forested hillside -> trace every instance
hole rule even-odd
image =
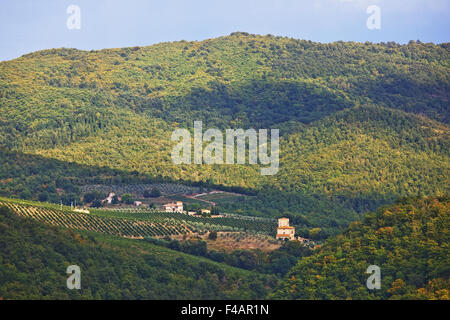
[[[242,270],[140,241],[108,237],[93,234],[81,235],[72,231],[59,229],[25,218],[20,217],[5,207],[0,207],[0,298],[5,299],[180,299],[264,299],[277,282],[275,277]],[[67,275],[66,268],[70,265],[78,265],[81,270],[81,290],[68,290],[66,286]]]
[[[234,252],[226,257],[232,259],[241,256],[240,263],[254,271],[250,272],[202,258],[181,252],[180,247],[170,249],[141,240],[132,240],[91,233],[82,233],[59,229],[18,216],[4,206],[0,208],[0,298],[9,299],[257,299],[265,298],[276,299],[450,299],[449,241],[450,207],[448,197],[437,198],[426,197],[410,199],[402,199],[395,204],[367,214],[363,221],[354,223],[342,234],[329,240],[310,256],[302,256],[281,282],[271,273],[277,268],[282,270],[291,263],[283,256],[283,252],[274,252],[273,261],[264,261],[271,269],[265,274],[260,274],[250,265],[252,252]],[[80,265],[82,272],[82,290],[66,290],[66,267],[73,264]],[[381,271],[381,290],[368,290],[365,283],[369,276],[366,271],[370,265],[378,265]],[[284,249],[301,250],[295,242]]]
[[[380,209],[376,212],[367,214],[363,222],[355,222],[341,235],[327,241],[322,248],[309,257],[303,259],[289,272],[283,284],[271,297],[278,299],[440,299],[450,299],[450,246],[450,203],[448,198],[425,198],[401,200],[397,204]],[[365,273],[369,265],[377,265],[381,271],[381,290],[368,290],[365,283],[370,275]]]
[[[0,169],[0,194],[36,199],[41,192],[48,192],[52,201],[80,197],[77,187],[89,181],[111,179],[122,182],[144,179],[166,179],[243,189],[258,195],[254,200],[227,205],[224,210],[266,216],[292,215],[297,217],[303,231],[320,226],[323,237],[336,233],[367,210],[393,201],[402,196],[443,195],[449,192],[449,134],[450,48],[448,44],[435,45],[411,41],[408,45],[340,42],[325,44],[287,38],[234,33],[229,36],[197,42],[181,41],[150,46],[85,52],[73,49],[55,49],[36,52],[0,64],[0,132],[1,162],[9,165]],[[170,158],[170,134],[177,127],[193,128],[193,120],[204,120],[204,128],[279,128],[281,132],[280,171],[274,177],[261,176],[258,167],[245,165],[225,166],[174,165]],[[45,167],[47,158],[57,159],[60,177],[74,177],[56,181]],[[18,158],[33,161],[23,165],[31,170],[31,175],[23,174],[14,160]],[[64,195],[56,194],[56,188],[64,189]],[[107,168],[114,170],[105,174]]]

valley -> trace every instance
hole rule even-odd
[[[333,299],[449,299],[449,251],[450,131],[449,126],[450,48],[448,43],[436,44],[411,41],[407,44],[342,42],[322,43],[290,38],[236,32],[226,36],[199,41],[166,42],[148,46],[86,51],[66,48],[37,51],[0,64],[0,270],[0,298],[11,299]],[[170,156],[177,143],[170,137],[180,130],[191,138],[195,136],[195,123],[201,121],[204,130],[279,130],[279,167],[275,175],[262,175],[263,163],[233,154],[227,164],[207,163],[191,158],[176,164]],[[85,274],[86,289],[76,293],[62,288],[64,267],[77,262]],[[365,285],[367,266],[379,265],[383,274],[381,290],[371,291]],[[282,217],[288,225],[276,225]]]

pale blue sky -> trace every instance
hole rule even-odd
[[[437,43],[448,42],[450,31],[450,0],[225,0],[221,1],[209,0],[192,0],[188,1],[174,0],[125,0],[0,0],[0,60],[12,59],[29,52],[44,49],[66,47],[90,50],[117,47],[148,45],[165,41],[190,40],[199,40],[226,35],[238,30],[257,34],[271,34],[323,42],[342,40],[347,41],[363,41],[381,42],[394,41],[404,43],[410,40],[418,40]],[[78,5],[81,10],[81,30],[69,30],[66,25],[68,15],[65,10],[70,4]],[[365,11],[369,5],[378,5],[381,9],[381,30],[369,30],[366,26],[366,21],[369,16]]]

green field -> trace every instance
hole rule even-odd
[[[196,198],[203,200],[211,201],[217,204],[221,204],[230,202],[234,202],[250,198],[249,196],[245,196],[237,193],[221,192],[223,193],[216,193],[199,196]]]

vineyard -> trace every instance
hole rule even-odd
[[[70,208],[44,203],[7,199],[1,198],[0,204],[11,208],[16,214],[56,226],[79,230],[86,230],[124,237],[134,238],[159,237],[203,233],[210,231],[245,232],[256,234],[271,234],[275,232],[276,224],[272,221],[234,217],[207,218],[201,217],[194,217],[180,213],[170,213],[147,210],[93,210],[89,213],[82,213],[71,211]]]
[[[97,232],[131,238],[152,237],[166,236],[198,232],[193,227],[175,220],[171,219],[163,221],[141,221],[133,219],[108,218],[85,214],[58,210],[10,202],[0,201],[0,205],[4,205],[10,208],[19,215],[31,218],[49,224],[62,227],[79,230],[84,230]]]
[[[176,212],[164,212],[148,209],[100,209],[92,210],[92,214],[104,217],[124,218],[126,219],[130,217],[145,221],[164,221],[170,219],[194,226],[199,230],[218,231],[233,231],[238,232],[242,231],[254,233],[269,234],[274,234],[276,230],[276,220],[267,218],[252,217],[233,214],[227,214],[223,217],[209,218],[196,216],[192,216]]]

